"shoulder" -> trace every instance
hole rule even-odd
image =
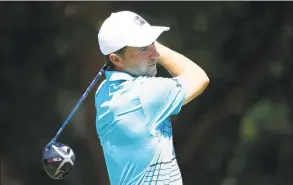
[[[180,79],[175,77],[176,78],[158,77],[137,77],[134,81],[134,86],[141,92],[147,90],[151,93],[157,91],[167,91],[171,89],[178,88],[178,89],[182,88],[182,83]],[[151,91],[153,92],[150,92]]]
[[[152,77],[142,76],[144,77],[139,77],[135,78],[134,83],[139,86],[144,86],[151,85],[151,86],[155,84],[165,84],[167,85],[171,83],[177,83],[177,78],[158,77]]]
[[[139,97],[143,100],[143,99],[151,102],[152,100],[158,102],[162,101],[168,97],[166,96],[174,95],[178,93],[178,92],[182,90],[182,86],[180,82],[181,81],[176,78],[155,77],[139,77],[134,80],[134,82],[133,86],[134,86]]]
[[[98,87],[95,93],[96,98],[98,94],[101,93],[101,92],[103,88],[106,84],[106,80],[103,80]]]

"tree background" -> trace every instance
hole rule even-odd
[[[100,185],[109,184],[105,163],[95,128],[95,118],[94,95],[97,85],[79,109],[58,140],[74,148],[77,160],[71,176],[63,180],[51,180],[43,169],[41,158],[43,148],[56,133],[93,78],[102,66],[104,62],[97,43],[97,32],[103,21],[114,11],[129,10],[139,14],[152,24],[170,26],[171,30],[163,34],[159,40],[171,48],[185,55],[201,66],[207,73],[211,81],[204,93],[191,103],[185,106],[179,115],[172,117],[175,149],[185,185],[292,185],[292,156],[293,84],[293,23],[292,2],[59,2],[0,2],[0,19],[2,23],[0,28],[1,74],[2,93],[0,106],[1,114],[1,184],[6,185]],[[158,76],[169,76],[167,72],[159,66]]]

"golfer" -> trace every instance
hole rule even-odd
[[[179,166],[178,166],[173,145],[172,125],[169,116],[178,114],[184,104],[185,105],[202,93],[209,83],[209,79],[203,69],[184,56],[172,50],[156,41],[162,32],[169,30],[169,27],[152,26],[140,16],[135,13],[128,11],[121,11],[112,14],[103,23],[99,31],[98,36],[99,47],[106,60],[108,67],[105,73],[106,79],[102,82],[98,88],[95,96],[96,116],[96,128],[104,154],[105,160],[110,181],[112,185],[182,185],[183,183]],[[172,76],[172,78],[155,77],[157,70],[157,65],[163,66]]]

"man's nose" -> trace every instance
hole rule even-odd
[[[151,59],[158,59],[160,55],[157,50],[154,44],[153,43],[150,47],[151,54],[150,55]]]

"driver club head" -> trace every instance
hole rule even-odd
[[[42,157],[43,165],[44,168],[47,174],[53,179],[63,179],[69,175],[73,168],[75,163],[75,154],[72,148],[62,143],[56,142],[55,142],[48,145],[44,148]]]

